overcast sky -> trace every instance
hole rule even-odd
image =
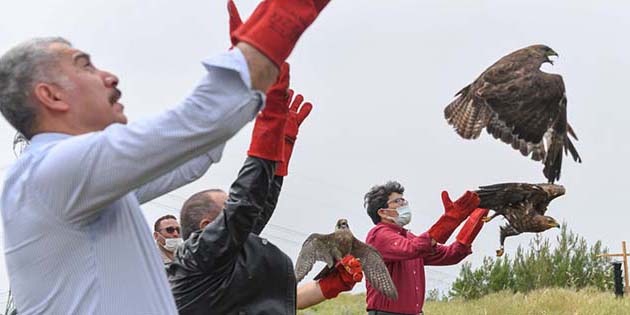
[[[295,259],[300,244],[312,232],[331,232],[337,218],[347,218],[354,233],[363,240],[372,224],[362,205],[362,196],[371,186],[391,179],[402,182],[414,214],[410,229],[418,233],[425,231],[441,214],[440,190],[447,189],[454,199],[467,189],[500,182],[544,182],[541,164],[528,160],[484,132],[478,141],[461,140],[443,118],[443,108],[461,88],[476,78],[484,69],[509,52],[533,44],[547,44],[561,55],[554,66],[546,65],[542,69],[563,75],[567,91],[569,120],[580,139],[575,144],[584,161],[582,165],[565,158],[560,184],[566,186],[567,195],[551,203],[549,214],[592,242],[601,240],[614,251],[620,250],[620,242],[628,237],[627,179],[630,175],[627,159],[630,150],[625,138],[630,133],[627,98],[630,46],[625,38],[630,26],[628,1],[395,1],[333,1],[304,35],[288,61],[292,64],[292,87],[313,103],[315,108],[302,127],[277,210],[264,234]],[[30,37],[60,35],[92,55],[95,65],[118,75],[128,118],[133,121],[158,113],[180,102],[204,73],[200,59],[223,52],[229,45],[225,1],[39,1],[5,1],[0,12],[0,53]],[[221,162],[198,181],[142,207],[149,224],[165,213],[178,214],[182,202],[191,194],[204,188],[228,188],[244,159],[251,132],[251,123],[229,141]],[[486,225],[475,242],[473,255],[465,260],[477,265],[498,247],[500,219]],[[4,120],[0,124],[0,167],[2,171],[15,160],[11,148],[14,131]],[[428,287],[447,288],[460,266],[428,268]],[[506,252],[512,254],[519,244],[526,244],[531,237],[523,235],[507,239]],[[0,262],[0,293],[9,287],[3,256]],[[258,1],[236,1],[243,16],[247,17]],[[544,234],[553,239],[558,232],[550,231]]]

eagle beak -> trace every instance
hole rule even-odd
[[[553,227],[560,229],[561,228],[560,224],[556,223],[552,224],[552,228]]]
[[[546,53],[547,61],[552,65],[554,65],[554,61],[549,58],[551,56],[559,57],[559,56],[555,51],[551,50]]]

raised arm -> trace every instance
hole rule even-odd
[[[231,267],[248,235],[253,232],[261,213],[268,202],[272,212],[281,186],[275,186],[274,196],[270,194],[276,171],[276,164],[283,159],[284,128],[286,124],[289,109],[286,105],[289,80],[289,65],[285,63],[282,68],[278,80],[269,90],[267,94],[266,106],[256,120],[252,134],[252,138],[246,161],[237,178],[231,187],[228,199],[222,212],[216,219],[205,227],[198,238],[187,241],[186,250],[194,255],[196,261],[200,262],[200,268],[206,272],[224,274],[224,270]]]
[[[197,239],[192,239],[190,244],[185,245],[187,249],[194,256],[196,261],[201,262],[198,267],[207,272],[223,274],[225,268],[230,268],[237,256],[244,242],[252,231],[269,193],[269,187],[273,179],[275,171],[275,162],[254,157],[248,157],[245,162],[236,180],[231,186],[228,199],[222,212],[214,221],[207,225]]]
[[[384,261],[395,261],[406,260],[415,258],[433,253],[434,247],[427,232],[413,238],[407,238],[392,230],[386,229],[382,229],[371,238],[367,239],[367,243],[375,248],[382,256]]]
[[[225,145],[220,146],[193,159],[192,159],[168,173],[167,173],[140,187],[134,192],[141,205],[198,179],[204,175],[212,164],[219,162]]]
[[[239,50],[234,50],[203,62],[207,73],[189,97],[180,105],[150,119],[124,125],[118,124],[112,125],[102,131],[76,136],[60,142],[49,150],[45,158],[39,162],[35,175],[33,188],[39,197],[65,221],[75,223],[91,220],[104,207],[120,197],[165,174],[191,159],[220,146],[256,115],[262,104],[262,95],[249,87],[247,62]],[[51,181],[61,184],[51,186]]]
[[[313,107],[310,102],[302,103],[304,100],[303,96],[299,94],[293,99],[294,91],[289,89],[285,105],[289,110],[286,125],[284,129],[284,137],[283,158],[278,164],[276,171],[276,176],[271,185],[269,195],[263,210],[260,215],[253,232],[257,235],[260,234],[270,219],[275,209],[280,192],[284,176],[288,176],[288,167],[299,130],[300,126],[310,113]],[[277,99],[278,102],[283,102],[283,99]],[[274,100],[268,99],[267,102]]]
[[[256,220],[254,227],[251,232],[259,236],[262,231],[269,221],[276,207],[280,192],[282,187],[283,181],[283,177],[279,176],[274,176],[273,180],[270,184],[269,191],[268,195],[264,203],[263,208]]]
[[[472,252],[472,243],[480,231],[484,223],[482,218],[488,215],[488,209],[476,208],[472,213],[456,237],[456,241],[448,246],[440,245],[436,245],[434,253],[425,257],[424,260],[425,265],[452,265],[460,262]]]

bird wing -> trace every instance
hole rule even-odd
[[[480,186],[476,192],[480,199],[479,207],[495,210],[500,209],[506,206],[519,203],[536,196],[538,199],[547,195],[539,188],[534,185],[523,183],[501,183],[487,186]]]
[[[392,300],[396,300],[398,296],[397,289],[381,256],[376,249],[360,241],[355,238],[353,242],[353,248],[351,254],[361,261],[362,267],[367,280],[374,288]]]
[[[333,234],[320,234],[314,233],[307,238],[303,244],[297,259],[295,270],[297,282],[300,282],[312,268],[316,261],[322,261],[326,263],[328,267],[332,267],[334,264],[334,258],[330,251],[328,244],[332,243]]]
[[[444,110],[445,118],[449,124],[453,126],[456,132],[462,137],[466,139],[475,139],[479,137],[481,130],[487,126],[491,119],[495,114],[483,98],[478,97],[480,91],[487,85],[494,85],[503,84],[517,78],[519,70],[522,66],[522,60],[526,59],[527,51],[520,50],[503,57],[488,68],[474,81],[462,89],[455,95],[456,99],[451,102]]]
[[[492,76],[503,74],[499,71],[487,71],[481,79],[486,83],[476,91],[479,98],[483,100],[491,109],[493,113],[486,130],[496,138],[510,145],[515,149],[520,151],[522,155],[527,156],[534,151],[531,158],[535,160],[543,160],[546,154],[543,138],[561,114],[560,110],[562,99],[566,100],[564,84],[561,75],[545,73],[537,69],[520,71],[512,80],[504,81],[495,80]],[[566,134],[566,128],[562,135]]]

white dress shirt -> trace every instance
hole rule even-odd
[[[211,164],[220,159],[224,143],[256,116],[264,101],[263,93],[252,90],[246,60],[237,48],[204,61],[205,76],[183,103],[152,118],[123,125],[114,123],[102,131],[75,136],[50,133],[38,134],[7,173],[0,202],[4,231],[4,250],[10,282],[19,314],[178,314],[159,254],[156,250],[151,231],[140,209],[141,204],[199,178]]]

